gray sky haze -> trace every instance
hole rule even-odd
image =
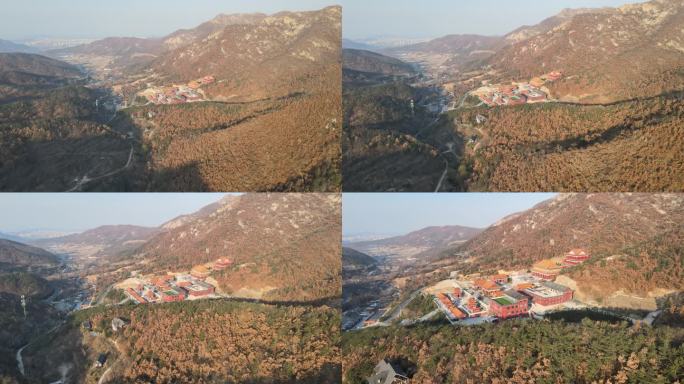
[[[148,0],[122,0],[106,1],[84,0],[2,0],[2,10],[0,14],[0,39],[15,40],[38,37],[82,38],[127,37],[160,37],[180,29],[192,28],[221,14],[260,12],[270,14],[282,11],[300,11],[320,9],[330,5],[335,5],[335,1],[317,0]]]
[[[554,197],[556,194],[544,193],[446,193],[442,194],[424,193],[344,193],[343,198],[343,232],[345,236],[363,233],[380,234],[403,234],[430,226],[459,225],[480,228],[487,227],[508,215],[526,210],[543,201]]]
[[[343,22],[343,34],[345,38],[358,39],[375,37],[432,38],[453,34],[503,35],[525,25],[534,25],[566,8],[585,8],[614,7],[630,3],[644,2],[644,0],[460,0],[341,0],[344,11]]]
[[[81,231],[104,225],[136,225],[154,227],[183,214],[193,213],[203,207],[221,199],[225,194],[217,193],[78,193],[74,194],[56,193],[1,193],[0,198],[0,232],[13,232],[31,229],[48,229],[68,232]]]

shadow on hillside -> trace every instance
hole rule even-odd
[[[11,142],[0,160],[0,190],[22,192],[112,192],[185,191],[200,192],[208,190],[208,186],[202,178],[195,163],[164,169],[160,171],[150,171],[147,166],[150,152],[142,143],[140,128],[135,125],[128,114],[119,113],[106,119],[100,114],[93,114],[89,118],[46,120],[36,121],[28,131],[36,129],[36,135],[50,139],[22,140]],[[103,125],[103,120],[113,119],[107,125]]]
[[[307,306],[313,306],[317,307],[322,306],[339,307],[339,297],[329,297],[321,299],[298,301],[287,301],[267,300],[244,298],[230,298],[226,300],[229,300],[238,302],[253,303],[271,305],[288,307]]]

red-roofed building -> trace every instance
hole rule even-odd
[[[495,274],[497,275],[492,275],[490,278],[492,281],[498,284],[504,284],[508,282],[508,280],[509,276],[505,274]]]
[[[217,270],[222,270],[232,265],[232,261],[230,259],[226,258],[219,258],[214,264],[214,269]]]
[[[497,284],[490,280],[480,279],[476,279],[473,283],[475,287],[483,292],[483,293],[488,294],[495,293],[493,292],[499,291],[500,287]]]
[[[582,249],[573,249],[565,255],[564,263],[570,266],[574,266],[582,263],[589,259],[590,255],[586,251]]]
[[[505,319],[526,314],[528,307],[528,298],[520,293],[513,291],[507,291],[505,295],[491,300],[489,305],[490,314],[502,319]]]
[[[136,301],[140,304],[143,304],[147,301],[136,292],[132,289],[131,288],[127,288],[126,292]]]
[[[545,75],[546,79],[550,81],[555,81],[559,80],[562,76],[562,72],[558,71],[553,71]]]

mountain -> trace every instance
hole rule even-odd
[[[36,53],[37,51],[35,48],[22,44],[15,43],[11,41],[5,40],[0,39],[0,53]]]
[[[590,251],[591,259],[579,267],[563,271],[558,280],[579,290],[578,297],[587,301],[600,300],[618,307],[655,308],[655,298],[676,290],[684,289],[683,280],[681,243],[684,218],[684,196],[677,194],[563,194],[539,204],[529,210],[506,217],[462,245],[443,252],[441,256],[465,260],[472,271],[494,271],[498,269],[529,269],[535,261],[563,255],[571,249],[582,248]]]
[[[176,81],[189,81],[207,74],[226,81],[216,83],[207,89],[209,93],[226,100],[230,99],[255,100],[264,98],[286,96],[297,91],[291,88],[307,85],[302,76],[321,76],[326,67],[320,63],[340,63],[340,42],[339,29],[333,26],[339,25],[341,9],[337,7],[329,7],[320,11],[304,12],[283,12],[242,24],[230,24],[201,40],[196,39],[189,44],[164,53],[150,64],[151,69],[161,77]],[[225,65],[225,60],[230,60],[230,65]]]
[[[343,38],[342,41],[342,48],[344,49],[363,50],[368,51],[372,51],[379,50],[379,48],[372,45],[361,42],[359,42],[352,40]]]
[[[39,248],[8,240],[0,239],[0,268],[5,269],[17,269],[50,267],[54,267],[60,264],[59,258],[55,255],[49,252]]]
[[[463,35],[455,34],[438,38],[425,42],[389,49],[382,51],[393,55],[430,54],[435,55],[443,55],[445,62],[451,65],[456,65],[464,67],[478,63],[490,57],[494,54],[507,43],[503,37],[465,34]]]
[[[0,232],[0,239],[10,240],[11,241],[21,243],[25,243],[26,241],[26,239],[25,239],[20,236],[4,233]]]
[[[160,38],[113,37],[74,47],[50,51],[50,55],[87,69],[88,76],[76,81],[68,77],[53,82],[18,72],[0,71],[0,82],[17,85],[6,88],[0,84],[0,98],[8,104],[0,113],[0,144],[8,150],[0,153],[0,189],[16,191],[247,191],[337,191],[341,189],[339,141],[342,121],[341,104],[341,8],[331,7],[319,11],[279,13],[271,16],[256,14],[221,15],[193,29],[181,30]]]
[[[487,63],[496,69],[515,79],[527,79],[554,70],[562,71],[565,77],[549,87],[553,94],[564,100],[591,103],[603,103],[640,97],[654,96],[684,87],[684,76],[681,72],[681,64],[684,59],[684,37],[681,32],[681,26],[684,21],[684,0],[653,0],[645,3],[631,4],[616,8],[605,8],[566,13],[550,23],[557,26],[547,31],[541,27],[527,39],[519,39],[526,33],[515,33],[508,36],[513,43],[497,52]]]
[[[230,258],[233,267],[212,274],[222,290],[239,296],[262,297],[266,299],[306,301],[338,297],[341,289],[341,249],[340,196],[333,194],[263,194],[255,193],[228,197],[194,214],[171,221],[163,226],[165,230],[154,236],[138,249],[133,257],[140,260],[141,267],[153,272],[187,270],[196,265],[215,261],[220,258]]]
[[[447,53],[461,55],[472,55],[480,51],[488,51],[493,50],[502,45],[502,38],[495,36],[489,36],[466,34],[461,35],[457,34],[453,34],[438,38],[429,41],[396,48],[387,51],[400,53],[403,52],[418,52]]]
[[[229,25],[253,25],[259,23],[268,16],[261,13],[253,13],[251,14],[222,14],[192,29],[184,29],[176,31],[169,35],[163,38],[162,44],[168,49],[175,49],[186,45],[195,41],[201,40],[208,37],[213,34],[219,32]]]
[[[32,243],[56,252],[67,253],[77,256],[82,261],[89,259],[108,258],[122,253],[131,251],[136,249],[156,234],[160,232],[160,229],[130,225],[111,225],[100,227],[80,233],[60,237],[37,240]]]
[[[456,226],[427,227],[402,236],[398,236],[379,240],[352,243],[348,243],[347,246],[354,249],[368,254],[372,256],[384,256],[402,259],[420,258],[431,257],[444,250],[467,241],[482,232],[482,229],[454,225]]]
[[[347,247],[342,247],[342,263],[344,267],[350,266],[354,266],[365,267],[374,265],[378,262],[374,258],[366,254]]]
[[[25,295],[28,297],[37,297],[39,298],[48,296],[52,291],[52,290],[47,280],[37,275],[24,272],[16,272],[14,273],[0,273],[0,293],[10,294],[18,296]]]
[[[557,278],[557,282],[572,287],[576,292],[574,296],[582,300],[611,307],[639,308],[653,310],[657,309],[661,297],[684,291],[684,248],[681,243],[684,238],[684,227],[681,223],[672,229],[643,241],[628,245],[615,251],[610,256],[596,259],[584,264]]]
[[[610,12],[610,8],[605,8],[601,9],[597,8],[579,8],[577,9],[565,9],[556,15],[550,17],[535,25],[529,26],[530,25],[522,26],[511,32],[505,35],[505,40],[512,43],[516,43],[522,41],[541,35],[546,34],[574,17],[574,16],[586,13],[591,13]]]
[[[11,95],[18,91],[11,87],[18,86],[46,86],[63,85],[82,78],[83,74],[79,68],[61,61],[53,59],[40,55],[25,53],[0,53],[0,99],[4,96]]]
[[[409,64],[397,59],[366,50],[352,49],[343,49],[343,69],[360,72],[376,73],[385,75],[400,76],[405,76],[415,74],[416,70]]]
[[[589,249],[592,255],[604,254],[608,255],[628,245],[634,245],[672,229],[684,220],[684,196],[676,194],[560,194],[555,198],[545,201],[526,211],[506,217],[460,247],[459,250],[483,265],[494,267],[516,267],[527,266],[540,259],[561,255],[573,248]]]

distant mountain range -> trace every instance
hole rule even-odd
[[[90,259],[97,259],[93,261],[101,262],[101,258],[106,258],[118,255],[127,252],[135,250],[156,234],[160,232],[160,229],[128,225],[112,225],[108,226],[103,226],[77,234],[73,234],[65,236],[31,241],[32,244],[55,252],[64,253],[68,253],[76,256],[79,260],[84,262]]]
[[[476,228],[457,226],[442,226],[438,227],[429,227],[400,236],[370,241],[347,243],[346,246],[355,250],[374,256],[380,256],[395,260],[403,261],[413,259],[427,259],[437,255],[444,250],[462,243],[479,234],[483,230]]]
[[[22,44],[16,43],[11,41],[5,40],[0,39],[0,53],[36,53],[39,51],[32,47]]]

